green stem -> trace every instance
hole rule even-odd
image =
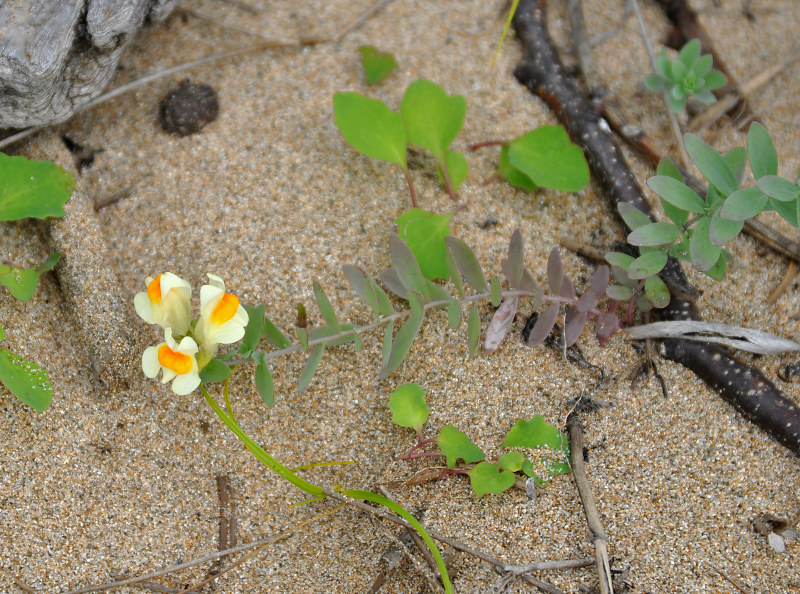
[[[209,405],[216,414],[243,443],[258,460],[285,479],[302,490],[314,496],[318,496],[323,494],[322,488],[302,479],[275,459],[247,435],[239,426],[234,419],[227,415],[201,383],[200,389]]]
[[[381,495],[368,491],[347,489],[343,489],[339,492],[349,497],[374,502],[387,508],[403,518],[419,533],[429,548],[436,562],[446,592],[451,593],[454,591],[447,570],[444,560],[433,539],[422,524],[409,512],[395,502]]]

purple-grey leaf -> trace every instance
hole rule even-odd
[[[536,322],[529,335],[528,344],[534,346],[542,342],[551,332],[557,320],[560,308],[559,303],[553,303],[540,314]]]
[[[580,336],[587,321],[589,315],[585,312],[580,312],[576,309],[571,307],[566,309],[565,318],[565,327],[564,334],[567,348],[568,347],[574,344]]]
[[[427,303],[430,299],[428,289],[418,263],[413,253],[407,245],[396,235],[390,236],[390,252],[392,261],[398,277],[407,291],[414,291],[420,294],[423,299],[423,303]]]
[[[381,271],[381,280],[391,291],[403,299],[407,298],[408,291],[401,281],[397,272],[394,268],[389,268]]]
[[[476,257],[470,248],[462,241],[454,237],[446,237],[445,241],[450,252],[459,270],[468,284],[476,290],[480,292],[489,292],[489,287],[487,283],[482,269]]]
[[[554,247],[549,256],[547,264],[547,276],[551,292],[555,295],[560,294],[563,277],[563,265],[560,256],[560,252],[558,248]]]
[[[519,289],[523,279],[524,259],[524,240],[521,232],[518,227],[512,234],[509,244],[508,255],[501,263],[502,269],[510,285],[515,289]]]
[[[561,288],[558,294],[562,297],[569,300],[575,300],[576,296],[574,285],[570,277],[564,274],[562,278]]]
[[[620,323],[618,317],[612,313],[605,312],[599,315],[596,324],[596,332],[599,344],[603,346],[608,339],[620,328]]]
[[[487,329],[484,344],[484,349],[486,353],[492,353],[498,349],[507,334],[516,315],[519,301],[518,297],[514,296],[506,299],[496,311]]]
[[[536,281],[529,269],[526,266],[523,271],[522,281],[520,285],[520,290],[529,292],[533,295],[532,308],[537,310],[541,304],[543,293],[542,289]]]

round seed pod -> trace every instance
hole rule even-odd
[[[189,79],[185,79],[180,82],[178,87],[168,92],[161,102],[159,111],[161,126],[167,133],[185,136],[198,132],[208,124],[217,118],[219,111],[219,105],[216,93],[213,88],[205,84],[192,84]]]

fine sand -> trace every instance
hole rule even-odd
[[[338,43],[254,52],[157,80],[15,145],[10,153],[53,160],[77,174],[77,189],[64,221],[2,223],[0,256],[26,266],[44,260],[51,249],[65,252],[58,274],[46,274],[32,300],[22,304],[0,289],[0,322],[7,333],[3,345],[48,369],[56,393],[50,410],[38,415],[0,387],[0,592],[22,592],[15,579],[39,592],[57,593],[155,571],[217,551],[219,515],[216,476],[227,475],[234,490],[239,543],[274,536],[335,507],[326,501],[293,507],[307,496],[261,466],[209,409],[200,392],[181,397],[141,373],[140,353],[162,337],[134,314],[133,299],[147,277],[171,270],[199,289],[207,272],[220,275],[244,303],[266,302],[270,319],[289,333],[300,301],[308,306],[312,323],[321,322],[312,302],[312,280],[320,281],[341,319],[362,325],[372,320],[341,274],[342,264],[357,263],[374,276],[390,263],[388,249],[394,219],[410,205],[400,168],[359,155],[345,141],[333,123],[332,96],[336,91],[358,91],[398,107],[407,84],[423,76],[467,98],[466,123],[454,146],[514,137],[556,119],[512,74],[521,50],[511,34],[492,70],[489,66],[504,23],[506,2],[395,0]],[[619,334],[602,349],[587,329],[579,342],[586,358],[615,380],[594,395],[614,405],[585,416],[588,472],[616,568],[628,569],[634,592],[800,592],[800,543],[795,540],[779,555],[751,524],[763,512],[798,520],[799,459],[737,413],[688,370],[658,359],[669,395],[651,378],[632,388],[628,375],[640,360],[628,340]],[[318,484],[373,490],[438,461],[394,461],[415,442],[413,432],[392,424],[387,395],[403,382],[417,382],[428,391],[430,435],[452,422],[494,458],[513,423],[540,414],[563,429],[570,400],[593,389],[597,376],[545,347],[527,348],[518,337],[530,308],[526,303],[500,351],[469,357],[465,327],[449,332],[444,313],[431,312],[404,365],[386,380],[377,380],[382,333],[370,332],[358,354],[349,347],[330,348],[307,392],[295,395],[303,357],[290,355],[273,364],[277,405],[267,409],[256,394],[251,369],[238,369],[231,384],[235,412],[250,436],[289,467],[329,460],[355,463],[303,471]],[[564,474],[529,501],[521,490],[476,498],[464,476],[391,490],[406,509],[425,511],[426,525],[511,564],[593,555],[585,516],[572,477]],[[543,282],[547,255],[562,235],[603,246],[624,238],[623,229],[592,182],[582,193],[523,192],[491,178],[500,151],[491,147],[469,154],[471,172],[460,193],[464,207],[452,219],[452,233],[471,245],[488,273],[499,273],[510,235],[518,227],[525,237],[527,264]],[[201,0],[191,8],[208,19],[175,13],[164,25],[142,32],[123,59],[112,87],[193,59],[259,42],[259,36],[333,38],[372,4],[366,0],[279,2]],[[380,571],[379,560],[398,532],[358,511],[343,509],[309,523],[218,579],[219,592],[367,592]],[[764,303],[788,262],[745,236],[728,246],[735,259],[726,282],[716,283],[691,270],[688,276],[704,293],[697,303],[705,319],[751,327],[795,339],[800,338],[800,286],[795,282],[774,306]],[[755,23],[742,16],[740,1],[692,2],[738,80],[747,81],[786,54],[800,33],[800,12],[791,0],[754,2]],[[658,96],[642,92],[640,82],[651,69],[632,17],[619,32],[593,48],[597,69],[628,113],[663,146],[670,146],[669,128]],[[776,141],[782,175],[792,176],[800,165],[798,63],[751,96],[753,107]],[[165,134],[158,125],[158,101],[185,76],[218,89],[220,116],[199,134],[181,138]],[[454,565],[456,590],[463,592],[501,592],[505,582],[489,565],[461,553]],[[454,208],[434,173],[431,157],[413,158],[420,206],[440,214]],[[365,43],[393,53],[400,68],[379,85],[366,86],[357,48]],[[586,2],[586,25],[593,36],[617,26],[624,2]],[[425,580],[408,561],[390,573],[381,592],[420,592]],[[743,357],[764,371],[790,399],[800,403],[800,387],[777,379],[777,371],[796,357]],[[568,593],[597,582],[592,568],[536,575]],[[60,138],[62,134],[103,151],[81,176]],[[178,588],[202,580],[209,563],[152,581]],[[645,21],[657,44],[668,30],[668,21],[656,6],[643,2]],[[563,3],[552,3],[549,26],[560,48],[569,44]],[[743,145],[746,136],[726,126],[706,136],[721,150]],[[568,271],[581,289],[593,268],[571,253],[562,253]],[[627,160],[640,182],[654,171],[628,151]],[[484,329],[493,313],[488,303],[480,309]],[[116,197],[121,199],[95,213],[94,206]],[[518,582],[505,591],[531,590]]]

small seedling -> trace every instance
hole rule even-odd
[[[393,421],[400,426],[412,428],[417,432],[418,442],[401,459],[413,459],[425,457],[444,457],[449,470],[442,472],[439,477],[455,474],[464,474],[469,476],[473,490],[479,498],[488,493],[502,493],[514,485],[517,477],[515,473],[523,473],[540,486],[545,486],[553,476],[570,472],[569,457],[569,445],[565,435],[553,426],[546,423],[541,415],[536,415],[529,421],[520,420],[509,431],[501,447],[512,450],[503,454],[494,462],[486,461],[486,454],[471,441],[467,435],[450,424],[444,426],[437,437],[425,438],[423,428],[430,412],[424,398],[425,390],[415,383],[402,384],[390,395],[389,406],[393,414]],[[424,449],[435,442],[439,448],[438,452]]]
[[[666,48],[662,50],[656,61],[657,72],[649,75],[645,79],[644,84],[647,89],[653,92],[665,91],[669,107],[676,113],[682,113],[685,109],[687,98],[692,98],[702,103],[709,104],[714,103],[716,99],[711,91],[721,88],[728,82],[724,74],[712,68],[713,59],[711,55],[700,55],[701,45],[699,39],[692,39],[680,51],[677,60],[671,60],[667,57]]]
[[[362,58],[362,65],[367,82],[371,84],[377,83],[385,79],[398,66],[394,58],[390,53],[384,52],[380,52],[373,46],[366,45],[358,48]]]

